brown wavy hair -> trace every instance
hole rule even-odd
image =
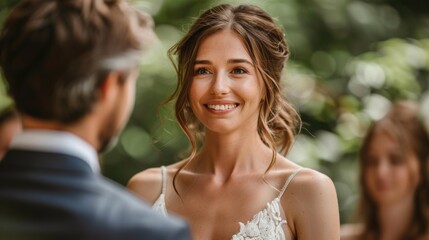
[[[24,0],[19,2],[7,18],[0,34],[0,65],[9,87],[9,92],[15,101],[16,107],[20,113],[41,119],[66,123],[75,122],[91,111],[94,103],[98,96],[98,88],[108,72],[117,71],[126,76],[132,69],[137,67],[140,57],[141,50],[146,49],[154,37],[152,30],[152,19],[147,15],[131,7],[126,0]]]
[[[378,207],[370,195],[365,183],[365,172],[369,149],[372,144],[379,144],[372,141],[373,137],[381,132],[389,135],[401,148],[402,157],[405,158],[410,151],[415,153],[419,162],[419,181],[414,197],[414,206],[412,218],[407,231],[400,239],[419,239],[427,233],[428,229],[428,182],[429,136],[419,116],[419,107],[416,102],[403,100],[394,103],[389,111],[384,117],[373,124],[368,131],[361,148],[360,153],[360,175],[361,195],[359,216],[364,225],[364,231],[360,239],[378,239],[380,234],[380,229],[378,217]]]
[[[174,92],[166,102],[176,101],[174,109],[177,121],[191,143],[191,152],[185,164],[181,166],[174,177],[173,184],[180,171],[195,157],[204,137],[204,128],[192,111],[188,97],[193,75],[193,68],[198,50],[201,42],[210,35],[225,29],[231,30],[239,36],[255,65],[257,72],[261,75],[266,91],[266,96],[260,107],[258,123],[258,133],[263,142],[272,149],[273,155],[271,162],[266,172],[275,164],[277,149],[284,153],[288,153],[296,133],[300,126],[300,120],[298,114],[290,104],[285,100],[283,91],[280,82],[285,62],[289,55],[289,49],[284,37],[284,32],[268,13],[255,5],[242,5],[234,6],[227,4],[221,4],[202,13],[196,20],[182,39],[168,50],[168,54],[176,69],[178,83]],[[177,57],[177,63],[173,57]]]

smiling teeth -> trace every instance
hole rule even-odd
[[[234,104],[226,104],[222,105],[208,105],[208,108],[216,110],[229,110],[234,108],[238,105]]]

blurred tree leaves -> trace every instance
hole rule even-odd
[[[181,37],[198,14],[209,7],[219,3],[251,3],[259,5],[271,14],[284,28],[292,54],[284,73],[285,96],[294,104],[301,114],[304,125],[288,157],[297,163],[320,170],[332,178],[337,189],[342,223],[348,221],[355,207],[358,194],[357,177],[358,173],[357,152],[366,130],[372,121],[380,118],[392,101],[403,98],[415,99],[422,102],[422,113],[429,129],[429,5],[419,0],[289,0],[267,0],[263,1],[251,0],[209,1],[187,0],[134,0],[133,3],[153,15],[156,25],[155,30],[160,40],[143,59],[134,112],[126,128],[120,137],[117,147],[103,158],[103,171],[105,175],[124,185],[132,175],[146,168],[168,164],[178,160],[189,144],[174,121],[171,105],[159,106],[173,91],[176,81],[174,70],[166,55],[167,50]],[[0,4],[0,22],[9,10],[19,0],[3,0]]]

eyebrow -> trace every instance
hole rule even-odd
[[[245,59],[230,59],[226,62],[229,64],[234,63],[245,63],[250,65],[253,66],[253,64],[249,61]],[[207,60],[196,60],[195,63],[195,65],[200,64],[212,64],[211,61]]]

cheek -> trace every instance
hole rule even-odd
[[[420,182],[421,180],[419,169],[419,165],[416,161],[416,163],[411,165],[408,171],[408,175],[410,184],[411,184],[415,189]]]
[[[374,193],[374,191],[377,191],[377,184],[379,180],[380,182],[380,175],[379,175],[376,167],[368,167],[368,168],[364,170],[363,183],[366,187],[369,192]],[[385,176],[383,179],[385,180]]]
[[[205,91],[204,92],[204,87],[202,84],[198,84],[194,83],[192,84],[191,84],[188,95],[188,99],[191,106],[193,108],[199,105],[199,102]]]
[[[126,102],[127,109],[125,109],[129,112],[132,111],[133,107],[134,107],[135,99],[135,93],[136,95],[135,88],[135,83],[130,81],[130,82],[127,86],[126,98],[127,104]]]
[[[397,186],[401,186],[400,188],[406,190],[404,189],[408,189],[405,191],[413,191],[416,189],[419,179],[418,173],[411,169],[407,166],[403,166],[396,169],[395,168],[394,177],[393,175],[395,183]]]
[[[129,90],[128,97],[128,102],[131,109],[133,108],[135,101],[135,91],[133,88]]]
[[[195,84],[192,84],[189,89],[188,98],[191,104],[193,103],[191,102],[197,101],[198,97],[199,94],[197,93],[199,92],[197,86],[196,88]]]
[[[123,93],[122,94],[116,103],[116,110],[114,110],[118,116],[116,117],[118,120],[120,125],[125,124],[130,116],[134,107],[135,101],[135,96],[136,92],[135,91],[136,86],[135,85],[136,83],[130,79],[129,78],[125,84]]]
[[[411,169],[402,168],[400,169],[396,169],[396,177],[399,181],[408,182],[413,182],[414,177],[415,178],[410,170]]]
[[[198,105],[199,99],[198,92],[194,91],[192,87],[191,87],[187,97],[187,101],[186,105],[190,104],[189,105],[190,109],[192,113],[192,115],[196,116],[198,119],[200,116],[198,108],[199,104]]]
[[[364,184],[368,187],[371,187],[373,185],[375,178],[373,169],[366,169],[363,177]]]
[[[263,86],[262,84],[257,82],[259,80],[255,79],[245,79],[247,80],[238,83],[238,85],[236,85],[236,89],[240,89],[243,94],[246,93],[248,93],[248,95],[253,95],[254,98],[257,95],[261,95],[263,91]]]

